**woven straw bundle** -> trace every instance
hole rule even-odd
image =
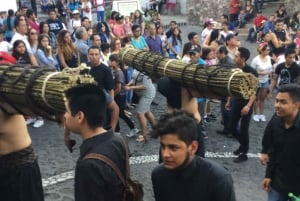
[[[145,73],[153,78],[157,78],[167,76],[179,81],[184,86],[196,90],[203,96],[218,96],[222,97],[227,96],[231,96],[241,98],[248,99],[255,94],[258,87],[258,79],[253,75],[249,73],[245,73],[240,69],[229,66],[214,65],[210,66],[206,65],[188,64],[184,63],[181,61],[168,58],[145,51],[140,51],[129,46],[128,48],[122,49],[119,55],[125,64]]]
[[[53,68],[33,66],[31,65],[0,65],[0,100],[6,103],[17,112],[21,114],[25,113],[21,108],[28,108],[35,114],[55,121],[54,115],[64,113],[65,111],[65,98],[64,91],[67,89],[79,84],[90,83],[95,83],[94,79],[86,75],[79,75],[79,71],[87,66],[81,66],[75,69],[68,69],[62,72],[56,72]],[[1,109],[5,111],[5,107]]]

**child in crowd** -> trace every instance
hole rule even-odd
[[[126,16],[125,18],[125,22],[124,27],[126,36],[131,36],[132,34],[132,24],[130,18],[130,16]]]

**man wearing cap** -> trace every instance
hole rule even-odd
[[[232,34],[228,34],[225,39],[225,44],[228,51],[228,54],[229,58],[234,59],[234,56],[237,50],[240,45],[240,41],[238,40],[236,35]]]
[[[262,11],[260,9],[257,13],[257,14],[253,21],[253,27],[250,28],[248,34],[246,41],[253,42],[255,42],[257,38],[255,37],[257,37],[257,33],[263,28],[263,21],[266,22],[268,20],[267,17],[266,17],[262,15]]]
[[[48,15],[49,19],[48,17],[47,22],[49,24],[50,32],[53,32],[56,36],[59,32],[60,31],[65,28],[64,24],[58,19],[57,20],[57,15],[55,10],[50,10],[48,11]]]
[[[69,25],[69,29],[70,33],[75,33],[76,29],[80,27],[81,27],[81,22],[79,9],[78,11],[77,9],[73,11],[72,14],[72,19],[70,21]]]

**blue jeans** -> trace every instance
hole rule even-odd
[[[104,11],[97,11],[97,21],[99,22],[103,22],[104,20]]]
[[[284,196],[280,193],[273,189],[271,189],[271,190],[268,194],[268,201],[286,201],[288,200],[284,198],[286,197]]]

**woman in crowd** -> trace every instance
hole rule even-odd
[[[162,42],[163,54],[162,56],[166,56],[165,55],[167,51],[168,42],[167,37],[164,31],[164,29],[161,23],[159,27],[157,27],[157,34],[160,38]]]
[[[53,57],[52,52],[52,48],[50,45],[49,40],[49,36],[45,34],[40,34],[38,37],[38,46],[36,54],[36,58],[39,64],[39,65],[44,66],[48,66],[55,67],[56,65],[55,59]]]
[[[52,32],[50,32],[49,24],[45,21],[41,22],[40,21],[39,28],[39,32],[40,34],[44,34],[48,36],[49,38],[49,43],[52,48],[52,52],[55,53],[56,51],[57,44],[57,40],[55,34]]]
[[[110,44],[111,52],[111,54],[119,54],[120,51],[122,47],[122,41],[118,38],[116,38],[112,40]]]
[[[202,44],[203,49],[204,48],[208,48],[215,52],[216,52],[217,49],[219,45],[221,37],[220,32],[218,29],[213,29],[211,33],[206,37]]]
[[[110,27],[111,31],[116,23],[116,16],[120,14],[116,11],[112,11],[110,19],[108,21],[109,29]]]
[[[126,85],[124,87],[125,90],[134,90],[139,98],[136,110],[137,110],[137,116],[139,121],[141,132],[141,133],[136,140],[138,142],[145,142],[147,133],[147,119],[151,125],[151,126],[155,125],[156,121],[154,116],[150,109],[151,104],[155,97],[156,91],[155,87],[153,84],[151,79],[147,76],[140,72],[136,70],[134,70],[132,80]]]
[[[124,73],[123,65],[119,58],[117,54],[112,54],[109,58],[109,67],[112,68],[114,77],[115,85],[114,93],[116,102],[119,107],[119,117],[123,119],[126,123],[130,129],[130,131],[127,135],[128,137],[132,137],[137,133],[137,129],[135,129],[135,125],[125,112],[126,98],[126,92],[124,88],[125,83],[126,81]],[[119,121],[116,127],[115,132],[120,132],[120,128]]]
[[[275,11],[276,19],[280,18],[283,19],[287,16],[287,14],[286,9],[284,4],[280,4],[280,5],[277,11]]]
[[[292,37],[292,39],[295,39],[296,37],[296,33],[298,29],[299,31],[300,27],[300,11],[298,11],[294,13],[292,17],[290,25],[291,31],[290,33]]]
[[[27,50],[25,44],[22,40],[16,40],[13,45],[13,48],[12,55],[16,60],[17,62],[15,63],[20,64],[37,65],[36,63],[36,59],[32,57],[34,57],[34,55],[30,55]],[[32,124],[33,122],[33,127],[36,128],[38,128],[44,125],[44,121],[42,117],[33,117],[25,116],[27,125]]]
[[[113,33],[117,38],[122,39],[125,37],[126,37],[126,33],[124,25],[124,16],[122,15],[117,15],[116,18],[116,23],[113,28]]]
[[[113,38],[115,38],[114,34],[111,32],[106,22],[98,22],[96,25],[96,30],[95,30],[100,36],[101,42],[102,44],[106,43],[110,44]]]
[[[144,35],[145,25],[145,23],[141,13],[139,10],[136,10],[134,13],[134,15],[132,21],[132,25],[136,25],[140,26],[141,30],[141,35]]]
[[[174,59],[182,57],[181,56],[182,52],[182,41],[180,31],[178,28],[176,28],[172,30],[172,32],[171,36],[168,40],[169,51],[168,53],[170,58]]]
[[[4,19],[3,23],[5,30],[4,37],[7,42],[11,42],[10,41],[14,33],[14,22],[15,20],[14,11],[11,9],[8,10],[8,15],[6,19]]]
[[[183,47],[182,56],[182,62],[186,63],[190,63],[191,61],[190,51],[192,48],[192,44],[190,43],[185,43]]]
[[[88,17],[91,22],[92,19],[92,5],[90,1],[91,0],[81,0],[81,7],[82,13],[82,17]]]
[[[71,38],[70,32],[66,30],[62,30],[58,33],[57,42],[58,40],[57,49],[57,54],[60,65],[62,69],[68,67],[72,68],[77,67],[80,65],[80,57],[78,49],[75,46]]]
[[[144,37],[141,34],[141,27],[138,25],[133,25],[132,28],[133,37],[131,39],[131,43],[133,47],[139,50],[149,51],[149,48],[146,42]]]
[[[210,48],[206,48],[208,47],[202,49],[202,54],[201,58],[205,61],[207,65],[212,65],[216,64],[216,55],[214,51]]]
[[[34,55],[36,53],[38,45],[38,34],[36,30],[32,28],[29,28],[28,31],[27,35],[28,37],[28,41],[31,47],[31,49]]]
[[[258,75],[260,88],[258,93],[257,98],[254,104],[254,109],[253,120],[257,122],[261,121],[264,122],[266,121],[266,118],[264,114],[264,100],[267,94],[267,90],[269,89],[269,76],[271,75],[272,71],[272,67],[271,58],[269,55],[270,49],[268,44],[266,43],[261,43],[257,49],[259,54],[252,60],[251,67],[252,67],[257,71]]]

